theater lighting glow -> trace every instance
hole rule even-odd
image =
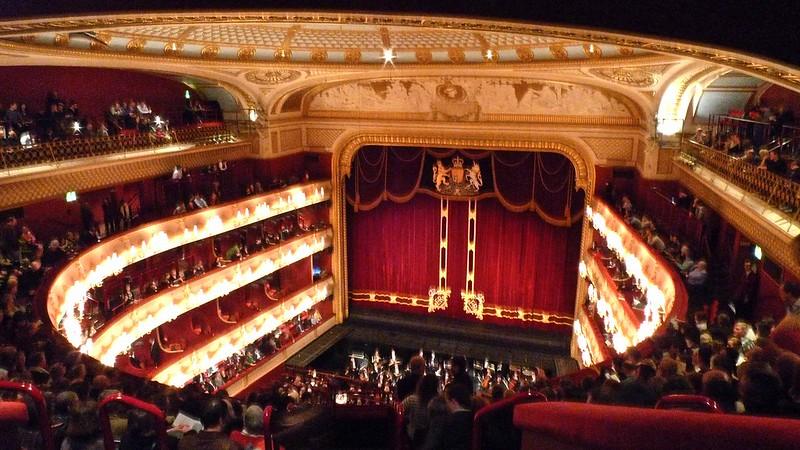
[[[75,258],[60,272],[51,285],[47,301],[47,313],[53,325],[61,329],[72,345],[79,349],[89,337],[88,325],[81,325],[89,290],[93,287],[100,287],[106,278],[119,274],[125,267],[171,249],[308,206],[326,201],[330,198],[330,182],[314,182],[276,192],[255,196],[239,202],[199,210],[193,213],[148,224],[117,235],[102,242]]]
[[[93,343],[89,355],[110,366],[114,365],[117,356],[128,350],[134,342],[162,325],[175,319],[179,316],[271,274],[280,269],[332,246],[332,234],[330,230],[323,230],[259,253],[239,262],[187,282],[179,289],[167,289],[117,316],[98,333],[93,336]]]
[[[589,345],[581,326],[579,320],[576,319],[574,322],[573,331],[576,337],[576,341],[578,345],[581,356],[581,361],[584,367],[587,367],[593,365],[593,361],[591,352],[589,349]]]
[[[66,202],[73,202],[77,200],[77,193],[74,191],[70,191],[66,193],[65,198]]]
[[[263,312],[203,346],[193,350],[182,358],[162,368],[154,375],[153,380],[176,387],[182,387],[190,381],[197,375],[213,367],[262,337],[276,330],[281,325],[313,307],[330,296],[333,290],[333,278],[327,278],[285,300],[281,304]]]
[[[395,54],[393,49],[391,48],[384,48],[383,51],[382,55],[383,65],[385,66],[388,64],[394,66],[394,59],[396,58],[396,54]]]
[[[652,336],[664,322],[667,313],[674,304],[676,288],[673,280],[661,261],[654,255],[653,250],[641,242],[630,228],[604,204],[599,202],[592,208],[587,206],[586,213],[594,229],[605,239],[606,245],[624,264],[626,272],[644,295],[644,316],[641,322],[630,317],[620,306],[624,299],[614,298],[613,289],[608,286],[594,258],[590,257],[584,262],[590,279],[595,286],[590,285],[590,299],[594,290],[598,302],[598,313],[604,320],[604,324],[607,332],[613,333],[612,345],[618,352],[623,351],[629,346],[637,344]],[[608,313],[609,320],[601,314],[600,303],[602,299],[603,311]]]

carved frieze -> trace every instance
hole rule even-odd
[[[659,81],[659,75],[643,68],[602,68],[598,69],[591,69],[590,72],[597,77],[612,81],[619,84],[641,88],[646,88],[654,86]]]
[[[252,83],[263,85],[272,85],[286,83],[297,79],[301,76],[301,72],[295,70],[283,69],[284,70],[250,71],[245,73],[245,79]]]
[[[632,113],[622,101],[611,94],[590,86],[508,79],[489,79],[437,77],[402,80],[361,81],[336,85],[314,94],[309,103],[309,114],[317,111],[388,112],[424,113],[434,119],[478,119],[481,114],[496,114],[631,117]]]

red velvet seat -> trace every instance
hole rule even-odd
[[[514,425],[523,431],[522,449],[626,449],[669,450],[694,448],[704,449],[796,449],[800,440],[800,428],[796,420],[773,418],[701,413],[673,410],[644,409],[616,406],[596,405],[580,403],[552,402],[520,405],[514,409]]]
[[[8,448],[18,448],[20,444],[18,432],[19,427],[26,425],[29,419],[26,405],[22,402],[14,401],[2,401],[0,404],[0,442]]]
[[[513,425],[512,421],[514,407],[521,404],[535,402],[546,402],[547,398],[542,393],[523,393],[493,403],[479,410],[473,420],[473,431],[472,444],[473,450],[490,450],[494,449],[503,450],[511,448],[519,448],[521,440],[521,434]]]
[[[54,445],[49,416],[44,397],[40,390],[31,384],[6,381],[0,381],[0,391],[13,391],[29,397],[34,403],[36,407],[39,430],[42,440],[42,450],[53,450]],[[11,439],[16,437],[16,430],[19,425],[27,424],[29,419],[27,408],[23,402],[0,402],[0,444],[0,448],[6,448],[5,445],[11,443],[10,448],[15,448]],[[24,415],[20,408],[24,409]]]
[[[121,403],[131,408],[140,409],[151,415],[155,418],[155,423],[158,446],[159,449],[168,450],[165,417],[163,411],[153,404],[142,401],[136,398],[120,394],[116,394],[108,397],[101,401],[98,407],[100,419],[100,423],[103,433],[105,450],[116,450],[116,444],[113,436],[109,418],[108,407],[109,403]]]
[[[273,407],[271,405],[267,405],[263,411],[263,428],[265,443],[265,450],[273,450],[274,448],[271,431],[271,420],[273,411]]]
[[[708,397],[699,395],[690,395],[676,394],[662,397],[655,406],[656,409],[663,409],[702,412],[719,413],[723,413],[716,401]]]

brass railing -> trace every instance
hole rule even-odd
[[[690,167],[698,164],[722,176],[728,181],[763,200],[768,204],[791,214],[796,220],[800,211],[800,184],[793,182],[786,178],[770,172],[742,159],[737,158],[692,141],[683,145],[677,161]]]
[[[31,146],[15,146],[1,147],[0,152],[3,166],[5,170],[38,164],[55,163],[74,159],[126,153],[150,148],[154,148],[181,143],[190,143],[196,145],[208,145],[237,142],[236,136],[224,126],[214,127],[206,127],[188,126],[190,127],[177,128],[162,133],[148,132],[94,138],[59,140]]]

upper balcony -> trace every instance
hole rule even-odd
[[[800,232],[800,185],[787,178],[763,169],[756,163],[735,157],[692,140],[683,144],[675,161],[680,181],[708,204],[712,205],[719,214],[751,240],[761,246],[765,253],[795,274],[800,274],[800,266],[795,259],[792,250],[792,243]]]
[[[65,140],[58,140],[36,144],[30,143],[3,146],[0,158],[5,175],[12,177],[81,164],[81,160],[89,158],[102,158],[108,160],[123,160],[138,156],[167,153],[181,151],[196,146],[237,143],[241,141],[221,122],[213,122],[206,125],[194,125],[171,129],[167,127],[145,132],[139,131],[108,136],[84,138],[78,136]]]

